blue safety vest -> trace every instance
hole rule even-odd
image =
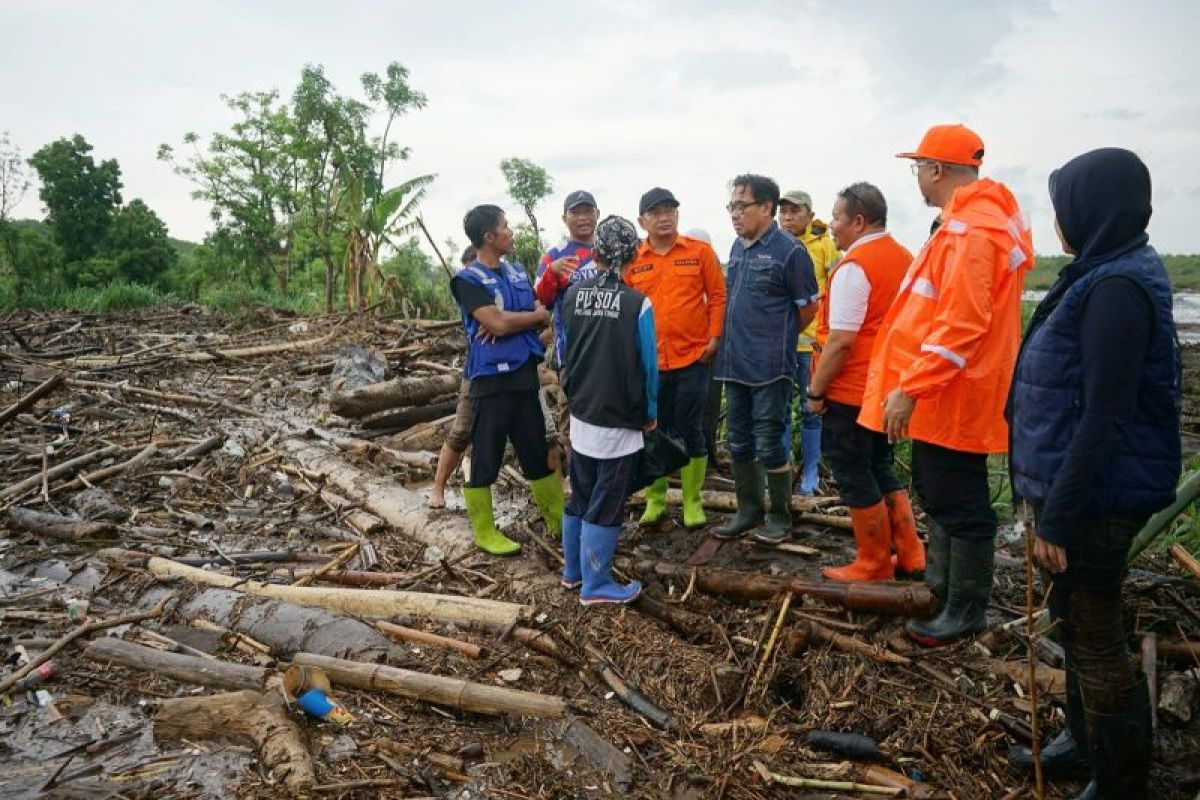
[[[466,376],[470,380],[512,372],[519,368],[532,357],[541,360],[546,350],[534,330],[526,330],[490,341],[484,341],[477,337],[483,326],[460,305],[460,313],[468,341]],[[533,311],[535,307],[535,295],[529,278],[521,266],[502,261],[498,269],[493,270],[477,261],[471,265],[459,271],[456,277],[483,288],[493,296],[495,304],[500,310],[514,312]]]

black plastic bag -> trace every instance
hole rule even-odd
[[[644,446],[639,455],[637,469],[630,490],[632,494],[659,479],[677,472],[690,461],[684,442],[658,428],[644,434]]]

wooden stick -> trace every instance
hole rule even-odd
[[[1200,578],[1200,562],[1194,557],[1179,543],[1175,543],[1170,547],[1169,551],[1172,557],[1187,571],[1197,578]]]
[[[292,663],[320,667],[333,683],[369,690],[379,690],[444,706],[493,715],[514,714],[555,719],[561,718],[566,712],[566,701],[560,697],[477,683],[455,678],[447,678],[384,665],[363,663],[309,653],[296,653]]]
[[[749,687],[748,694],[752,694],[757,686],[766,664],[774,650],[782,626],[787,616],[788,609],[793,598],[793,593],[789,592],[783,597],[777,619],[768,639]]]
[[[1034,769],[1036,797],[1040,800],[1044,800],[1045,794],[1044,777],[1041,760],[1041,747],[1039,727],[1036,638],[1034,615],[1035,611],[1034,594],[1034,571],[1033,567],[1034,549],[1034,525],[1027,505],[1022,504],[1021,523],[1024,529],[1026,550],[1025,561],[1027,586],[1026,591],[1026,637],[1028,668],[1028,689],[1031,708],[1032,758]]]
[[[68,542],[77,542],[88,539],[115,538],[117,534],[116,525],[106,522],[77,519],[33,510],[13,505],[7,511],[7,519],[14,529],[25,530],[34,534]]]
[[[837,781],[797,777],[771,772],[759,761],[755,760],[753,768],[768,781],[782,785],[800,788],[823,789],[833,791],[844,791],[887,796],[899,796],[905,792],[904,788],[877,786],[845,781]]]
[[[97,620],[73,629],[59,639],[55,643],[32,659],[29,663],[13,672],[7,677],[0,681],[0,695],[7,693],[17,682],[46,662],[77,638],[89,635],[98,631],[126,624],[135,624],[146,620],[160,617],[165,609],[165,605],[172,595],[167,595],[151,610],[105,620]]]
[[[122,449],[119,445],[109,445],[61,463],[47,470],[45,476],[49,480],[53,480],[63,475],[70,473],[80,467],[105,458],[116,453]],[[0,491],[0,500],[21,495],[26,491],[39,485],[43,479],[42,475],[38,474],[13,484]]]
[[[344,548],[343,552],[322,566],[305,574],[296,580],[292,585],[296,587],[306,586],[314,580],[346,564],[358,554],[360,547],[358,543],[353,543],[348,547]]]
[[[384,621],[377,621],[374,626],[384,634],[401,641],[429,646],[452,651],[471,659],[480,659],[482,648],[478,645]]]
[[[126,461],[79,476],[70,484],[68,488],[82,488],[124,473],[134,471],[154,456],[157,451],[157,446],[156,442],[150,442],[145,448]]]
[[[11,406],[0,413],[0,427],[2,427],[35,404],[39,400],[52,392],[62,384],[65,379],[63,373],[56,373],[37,386]]]

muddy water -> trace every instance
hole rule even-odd
[[[1188,343],[1200,343],[1200,292],[1188,292],[1175,292],[1173,313],[1181,342]],[[1038,302],[1044,298],[1047,293],[1043,290],[1031,290],[1024,293],[1024,300]]]

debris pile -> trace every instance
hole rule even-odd
[[[735,798],[873,796],[982,798],[1031,796],[1030,782],[1003,759],[1008,745],[1030,737],[1030,707],[1024,685],[1024,553],[1016,536],[999,552],[992,628],[982,636],[937,652],[915,649],[901,634],[905,616],[927,613],[933,599],[919,583],[842,587],[821,582],[818,569],[849,557],[848,518],[835,497],[795,499],[796,539],[777,548],[716,541],[680,526],[627,532],[617,568],[648,586],[634,607],[584,609],[558,585],[558,545],[546,534],[514,468],[506,467],[497,490],[498,523],[526,546],[516,559],[498,559],[474,550],[460,499],[451,491],[448,510],[428,510],[424,492],[457,398],[462,346],[458,323],[329,316],[299,320],[266,313],[247,323],[179,307],[130,317],[12,312],[0,319],[0,616],[0,797],[176,797]],[[1142,556],[1131,578],[1131,621],[1157,689],[1158,729],[1154,783],[1161,798],[1193,798],[1200,783],[1197,684],[1200,650],[1200,586],[1183,553],[1173,559]],[[1039,638],[1042,730],[1061,728],[1061,650]],[[728,481],[714,474],[703,501],[715,512],[732,510]],[[552,374],[543,374],[552,401],[560,401]]]

